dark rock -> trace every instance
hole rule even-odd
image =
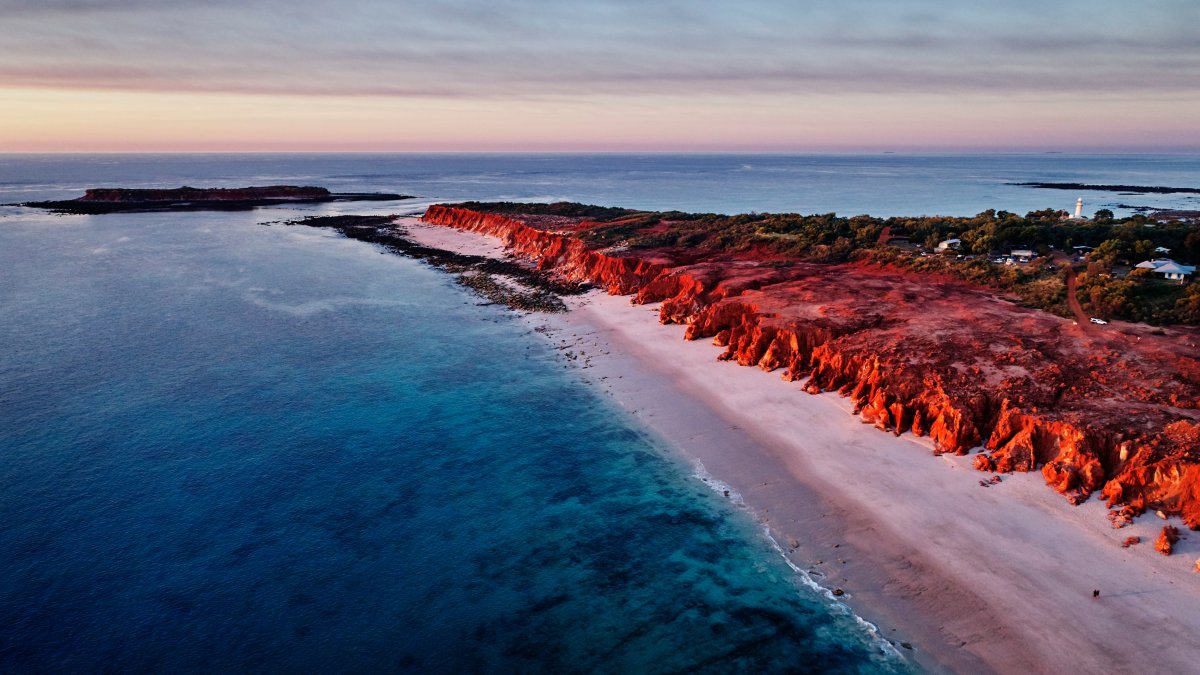
[[[58,213],[88,215],[128,212],[233,210],[247,210],[267,206],[322,203],[340,201],[392,201],[412,198],[404,195],[387,193],[331,193],[327,188],[310,186],[270,186],[235,188],[194,188],[185,186],[180,188],[168,189],[95,188],[87,189],[84,196],[73,200],[26,202],[20,206],[45,209]]]

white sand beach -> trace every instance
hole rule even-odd
[[[809,395],[776,375],[715,360],[720,350],[706,341],[684,342],[682,326],[659,325],[656,306],[634,306],[625,298],[595,292],[566,300],[572,311],[562,315],[529,314],[524,318],[558,346],[579,356],[563,362],[635,416],[656,437],[673,446],[731,488],[770,530],[795,564],[828,589],[844,589],[843,602],[878,627],[885,639],[914,646],[900,652],[932,671],[1026,673],[1180,673],[1200,670],[1200,576],[1192,567],[1200,551],[1200,536],[1186,531],[1173,556],[1164,558],[1152,546],[1164,522],[1150,513],[1123,530],[1110,527],[1103,504],[1094,499],[1076,508],[1044,485],[1040,474],[1006,475],[999,484],[983,487],[979,482],[991,476],[971,469],[969,458],[937,457],[923,439],[880,432],[852,415],[849,402],[833,394]],[[443,227],[409,223],[410,237],[431,246],[484,255],[502,254],[496,239]],[[1141,536],[1142,543],[1126,549],[1119,545],[1127,536]]]
[[[497,238],[438,225],[432,225],[422,222],[417,216],[396,218],[395,222],[407,230],[409,239],[422,245],[465,254],[499,258],[505,257],[505,249]]]

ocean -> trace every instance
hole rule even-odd
[[[507,310],[482,303],[440,272],[324,231],[279,224],[297,216],[332,213],[412,213],[436,201],[564,199],[621,206],[709,211],[803,211],[903,215],[1069,207],[1078,195],[1003,185],[1022,180],[1197,186],[1200,158],[1180,156],[1078,157],[1055,155],[901,157],[530,155],[0,155],[0,202],[74,197],[90,186],[154,187],[313,184],[346,191],[395,191],[419,196],[414,201],[265,209],[252,212],[60,216],[0,206],[0,649],[2,672],[779,672],[895,673],[915,669],[905,656],[786,562],[754,516],[698,478],[699,469],[566,369],[552,345]],[[1140,205],[1196,208],[1194,197],[1109,195]]]
[[[190,154],[186,155],[0,155],[0,202],[77,197],[85,187],[114,186],[169,187],[289,183],[318,184],[337,191],[400,191],[423,198],[411,204],[415,212],[432,202],[473,200],[579,201],[628,208],[726,213],[759,212],[838,213],[842,215],[910,216],[925,215],[970,216],[990,208],[1018,213],[1051,208],[1073,211],[1077,197],[1084,197],[1086,214],[1105,207],[1119,214],[1132,213],[1130,207],[1200,210],[1200,194],[1130,195],[1121,193],[1036,189],[1009,184],[1021,182],[1048,182],[1200,188],[1200,155],[1006,154],[976,155],[789,155],[463,154],[232,155]]]

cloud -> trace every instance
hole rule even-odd
[[[1111,92],[1125,95],[1193,92],[1200,75],[1200,37],[1191,29],[1200,19],[1200,4],[1183,0],[1149,0],[1135,5],[1118,0],[1016,0],[988,8],[936,0],[844,0],[840,3],[745,0],[741,3],[610,0],[549,3],[526,0],[447,0],[439,2],[346,0],[335,6],[316,0],[269,0],[170,2],[144,0],[0,0],[0,86],[320,95],[531,99],[596,94],[740,95],[768,93],[983,92]]]
[[[58,16],[81,12],[96,13],[107,13],[160,8],[167,6],[181,7],[188,5],[195,5],[215,7],[236,5],[233,0],[197,0],[191,3],[184,0],[0,0],[0,17],[12,18],[29,15]]]

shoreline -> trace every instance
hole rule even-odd
[[[1101,672],[1182,671],[1194,665],[1200,651],[1188,645],[1200,621],[1200,579],[1191,569],[1200,539],[1183,539],[1170,559],[1155,553],[1152,542],[1161,523],[1150,514],[1121,530],[1110,529],[1097,499],[1075,507],[1045,488],[1040,474],[1011,474],[985,489],[967,457],[935,456],[925,439],[881,433],[852,415],[850,402],[833,394],[811,395],[764,372],[717,361],[718,350],[704,341],[684,342],[683,326],[658,324],[656,305],[631,305],[628,298],[595,292],[566,300],[571,311],[557,316],[525,315],[529,326],[583,354],[573,362],[582,379],[606,394],[655,435],[735,491],[771,533],[792,563],[829,589],[843,588],[845,605],[877,626],[882,637],[916,646],[902,654],[927,670],[962,672],[1050,672],[1068,669]],[[427,245],[504,255],[497,239],[440,226],[412,228],[413,238]],[[1119,543],[1130,534],[1143,537],[1140,545],[1124,550]]]

